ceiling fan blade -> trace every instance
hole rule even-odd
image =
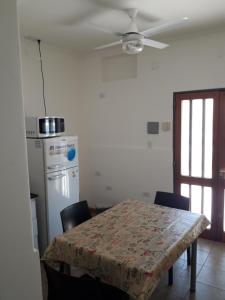
[[[139,21],[141,22],[145,21],[147,23],[151,23],[159,21],[159,19],[155,16],[146,11],[143,10],[139,10],[138,12],[137,19],[138,23]]]
[[[99,50],[107,48],[118,45],[122,43],[122,40],[118,41],[108,44],[96,47],[96,48],[93,49],[95,50]]]
[[[169,46],[168,44],[163,43],[149,39],[144,39],[144,45],[152,47],[159,49],[163,49]]]
[[[114,32],[111,30],[107,28],[104,28],[96,24],[92,23],[87,23],[88,26],[93,28],[99,31],[107,33],[116,35],[117,36],[121,36],[119,37],[123,36],[123,33],[118,32]]]
[[[164,32],[166,31],[174,28],[181,24],[182,24],[188,21],[189,19],[186,17],[173,21],[170,21],[155,27],[153,27],[149,29],[145,30],[141,32],[140,33],[146,37],[151,37],[149,36],[155,35],[159,33]]]

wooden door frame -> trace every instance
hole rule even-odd
[[[181,123],[181,112],[179,106],[179,112],[176,103],[177,98],[181,100],[185,94],[193,94],[193,98],[204,98],[204,95],[208,93],[215,93],[217,99],[217,103],[219,103],[220,97],[220,92],[225,92],[225,88],[219,88],[217,89],[196,90],[188,91],[174,92],[173,95],[173,188],[174,192],[180,193],[180,189],[175,186],[176,179],[178,178],[177,175],[176,170],[180,170],[180,165],[177,166],[175,164],[176,160],[180,164],[180,153],[177,152],[175,147],[178,142],[179,146],[181,144],[181,140],[180,128],[177,134],[176,125],[177,123]],[[213,152],[212,175],[213,173],[212,179],[208,179],[208,181],[210,183],[217,185],[219,180],[217,174],[218,168],[218,164],[215,160],[216,157],[219,157],[219,145],[218,147],[219,134],[218,130],[220,114],[219,113],[219,105],[217,104],[214,106],[216,118],[214,118],[213,125],[214,130],[213,135],[213,144],[214,154]],[[211,233],[206,231],[203,233],[203,237],[218,240],[222,240],[222,233],[215,230],[211,230]],[[218,219],[217,215],[218,209],[221,209],[221,207],[215,207],[215,203],[214,206],[212,204],[212,220],[214,227],[221,226],[221,220]],[[215,190],[214,188],[212,191],[212,199],[216,197]],[[201,186],[202,181],[206,182],[207,180],[199,178],[198,181]],[[189,184],[191,184],[191,178],[188,178]],[[176,120],[178,114],[180,120]],[[196,178],[192,182],[196,184]],[[194,97],[195,93],[197,97]]]
[[[219,167],[222,167],[225,163],[224,153],[225,145],[225,136],[223,128],[225,128],[225,121],[224,114],[223,114],[225,110],[225,91],[221,91],[221,98],[219,110],[219,120],[220,126],[218,132],[219,137],[220,145],[218,152],[219,160]],[[225,182],[224,178],[220,176],[220,173],[218,176],[218,189],[219,187],[218,196],[220,198],[218,210],[218,227],[222,229],[221,230],[218,234],[220,234],[220,240],[224,242],[225,242],[225,233],[223,229],[223,222],[225,217],[224,212],[224,200]]]

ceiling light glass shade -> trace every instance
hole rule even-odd
[[[135,40],[123,41],[122,46],[123,51],[128,54],[135,54],[139,53],[143,51],[144,45],[143,40],[139,39],[137,41],[137,39]]]

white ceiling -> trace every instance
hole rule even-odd
[[[201,31],[206,31],[225,26],[225,0],[131,0],[18,0],[19,6],[19,14],[21,30],[23,36],[41,40],[56,45],[73,48],[79,51],[89,51],[95,47],[104,44],[116,41],[118,38],[111,34],[99,31],[90,25],[93,23],[101,27],[118,32],[124,32],[129,24],[129,19],[125,11],[126,9],[135,7],[139,9],[139,14],[137,20],[138,26],[140,31],[147,29],[169,21],[176,20],[186,16],[190,18],[189,22],[181,26],[175,30],[170,30],[165,33],[152,38],[162,41],[174,35],[181,35]]]

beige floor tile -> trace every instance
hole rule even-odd
[[[199,238],[198,241],[198,249],[202,251],[208,252],[208,254],[211,250],[213,246],[213,243],[215,242],[205,239]]]
[[[210,253],[205,251],[199,250],[197,252],[197,263],[201,265],[203,265],[207,259],[209,254]]]
[[[224,243],[213,241],[212,244],[212,250],[214,248],[215,249],[219,249],[220,248],[225,250],[225,243]]]
[[[196,292],[194,293],[190,293],[189,290],[184,299],[187,300],[224,300],[225,298],[225,291],[222,290],[208,285],[197,282],[196,288]]]
[[[191,267],[190,266],[188,267],[185,263],[182,267],[175,269],[174,268],[174,273],[180,276],[190,278],[191,271]],[[198,264],[196,266],[196,276],[198,276],[203,266],[204,265]]]
[[[209,254],[212,256],[219,256],[217,255],[224,257],[225,259],[225,246],[223,245],[215,245],[215,246],[211,248],[211,250]]]
[[[187,260],[187,251],[185,251],[181,254],[180,259]]]
[[[172,299],[199,300],[225,300],[225,244],[217,243],[211,241],[200,239],[198,244],[197,261],[197,276],[196,293],[191,294],[189,291],[190,285],[190,276],[191,268],[187,266],[187,256],[186,251],[184,252],[174,265],[174,283],[172,287],[168,287],[168,274],[164,275],[159,285],[153,294],[150,300],[163,299],[168,300]]]
[[[204,265],[204,266],[209,268],[210,271],[215,272],[220,270],[225,272],[225,256],[219,254],[217,255],[209,255]]]
[[[182,268],[182,269],[186,267],[187,267],[187,261],[181,258],[180,258],[175,262],[174,266],[174,270],[177,269]]]
[[[182,300],[185,298],[181,297],[180,297],[174,293],[169,292],[171,291],[165,290],[156,290],[152,295],[150,299],[148,300]]]
[[[174,276],[174,282],[172,286],[168,286],[168,279],[167,274],[164,275],[158,286],[154,292],[150,300],[155,299],[161,299],[165,300],[174,299],[183,299],[189,289],[190,285],[189,280],[190,282],[188,275],[186,276],[181,276],[177,273],[175,271]]]
[[[213,272],[211,268],[210,270],[205,264],[201,270],[198,276],[197,281],[206,284],[211,285],[211,286],[225,290],[225,272],[215,268]]]
[[[201,265],[203,265],[208,257],[210,253],[209,251],[199,250],[198,248],[197,253],[197,263]],[[184,259],[183,260],[187,261],[187,253],[185,252],[181,255],[180,259]]]

